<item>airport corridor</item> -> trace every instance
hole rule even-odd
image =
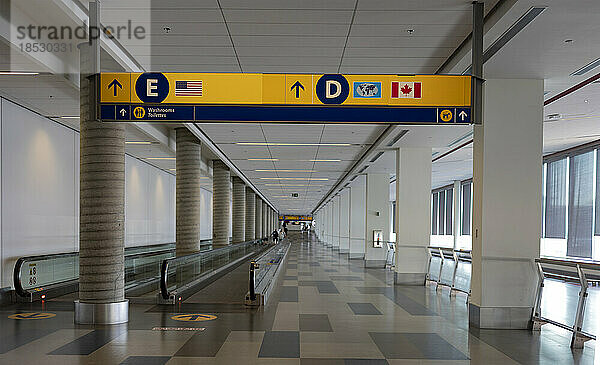
[[[245,288],[239,282],[247,279],[247,261],[177,305],[131,304],[130,323],[116,326],[90,326],[73,324],[73,298],[25,304],[16,304],[0,309],[0,324],[3,329],[0,341],[0,363],[91,364],[344,364],[549,364],[561,363],[594,364],[594,348],[586,346],[583,350],[569,351],[569,332],[545,326],[541,334],[520,330],[468,330],[468,314],[463,293],[452,297],[436,294],[435,286],[415,287],[393,285],[393,274],[387,269],[370,269],[362,267],[362,260],[351,260],[319,242],[313,233],[309,239],[297,232],[290,232],[291,247],[276,290],[265,307],[245,307],[242,298],[237,298]],[[16,320],[7,317],[19,313],[46,313],[53,317]],[[223,288],[228,288],[238,287],[237,294]]]

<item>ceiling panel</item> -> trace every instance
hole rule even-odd
[[[444,10],[419,11],[417,10],[372,10],[368,11],[360,10],[356,12],[354,24],[371,24],[380,25],[385,24],[394,25],[407,24],[405,25],[418,24],[431,25],[440,24],[459,24],[463,25],[472,23],[472,13],[470,7],[464,10],[448,11],[444,6]]]
[[[273,0],[255,0],[251,1],[243,0],[220,0],[221,6],[225,9],[344,9],[351,10],[354,8],[356,0],[329,0],[325,1],[321,0],[295,0],[291,1]]]
[[[303,23],[281,24],[242,23],[235,22],[227,23],[231,34],[235,36],[242,35],[268,35],[295,36],[299,35],[306,36],[333,36],[344,37],[347,35],[349,26],[348,24],[331,24],[325,23],[319,24]]]
[[[414,57],[418,58],[431,57],[439,58],[440,57],[447,57],[451,54],[455,47],[450,47],[447,45],[443,45],[445,46],[432,48],[422,47],[368,47],[370,46],[362,47],[347,47],[345,53],[345,57],[366,57],[370,58],[391,57]]]
[[[334,10],[328,9],[314,10],[294,9],[284,10],[278,9],[258,10],[256,9],[244,10],[224,9],[225,20],[229,23],[241,22],[246,23],[261,23],[266,24],[275,23],[280,24],[303,23],[308,23],[319,24],[323,23],[336,24],[349,24],[352,18],[353,13],[352,9],[346,10]]]
[[[341,56],[343,51],[343,45],[336,47],[304,47],[286,46],[272,47],[268,46],[262,47],[251,47],[249,46],[236,44],[236,51],[240,57],[248,56],[265,57],[299,57],[297,56],[305,57],[310,60],[311,57],[338,57],[338,63]]]

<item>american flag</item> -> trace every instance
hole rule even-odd
[[[175,90],[175,96],[202,96],[203,85],[202,81],[176,81]]]

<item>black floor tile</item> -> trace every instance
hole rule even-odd
[[[388,359],[418,359],[441,360],[468,360],[469,358],[438,335],[434,333],[377,333],[369,332],[370,335],[374,342],[382,353]]]
[[[130,356],[119,364],[121,365],[163,365],[167,363],[171,358],[170,356]]]
[[[345,359],[344,364],[345,365],[388,365],[389,363],[384,359]]]
[[[364,281],[364,279],[360,277],[356,276],[340,275],[331,275],[330,278],[331,280],[338,281]]]
[[[5,327],[0,326],[1,330],[0,337],[0,354],[3,354],[28,343],[39,339],[56,331],[56,329],[46,328],[47,329],[37,328],[24,329],[16,327],[12,331]]]
[[[281,288],[279,301],[282,302],[298,302],[298,287],[296,286],[282,286]]]
[[[267,331],[264,335],[258,357],[276,358],[300,358],[300,343],[299,332],[295,331]]]
[[[49,355],[89,355],[122,334],[126,332],[126,327],[122,326],[109,329],[95,330],[49,353]]]
[[[401,293],[398,288],[390,287],[357,287],[356,289],[362,294],[382,294],[395,303],[403,309],[412,315],[418,315],[433,316],[438,315],[426,307],[405,295]]]
[[[325,358],[302,358],[300,361],[300,365],[345,365],[345,360],[343,359]]]
[[[198,332],[189,339],[177,352],[174,356],[181,357],[214,357],[220,349],[231,331],[229,328],[217,327],[210,327],[201,332]]]
[[[299,331],[318,332],[334,332],[329,321],[327,314],[299,314]]]
[[[348,303],[348,305],[355,315],[382,315],[382,314],[373,304],[369,303]]]

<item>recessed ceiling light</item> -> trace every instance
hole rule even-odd
[[[148,157],[145,159],[150,160],[176,160],[176,158],[174,157]]]
[[[250,158],[246,160],[250,161],[279,161],[279,159],[273,158]]]
[[[127,141],[124,143],[128,144],[145,145],[149,145],[153,143],[149,141]]]
[[[307,177],[309,178],[303,177],[261,177],[258,179],[267,180],[306,180],[325,181],[330,180],[327,178],[317,178]]]
[[[271,143],[263,142],[236,142],[235,144],[239,145],[254,146],[350,146],[353,144],[345,143],[279,143],[269,142]]]
[[[0,71],[0,75],[7,75],[26,76],[32,76],[39,75],[39,72],[33,72],[15,71]]]
[[[313,159],[311,160],[307,160],[305,161],[312,162],[340,162],[343,160],[337,159]],[[304,161],[303,159],[302,161]]]
[[[318,172],[315,170],[304,170],[286,169],[258,169],[253,171],[260,172],[300,172],[307,173]]]
[[[78,119],[81,117],[79,116],[60,116],[57,118],[64,119]]]

